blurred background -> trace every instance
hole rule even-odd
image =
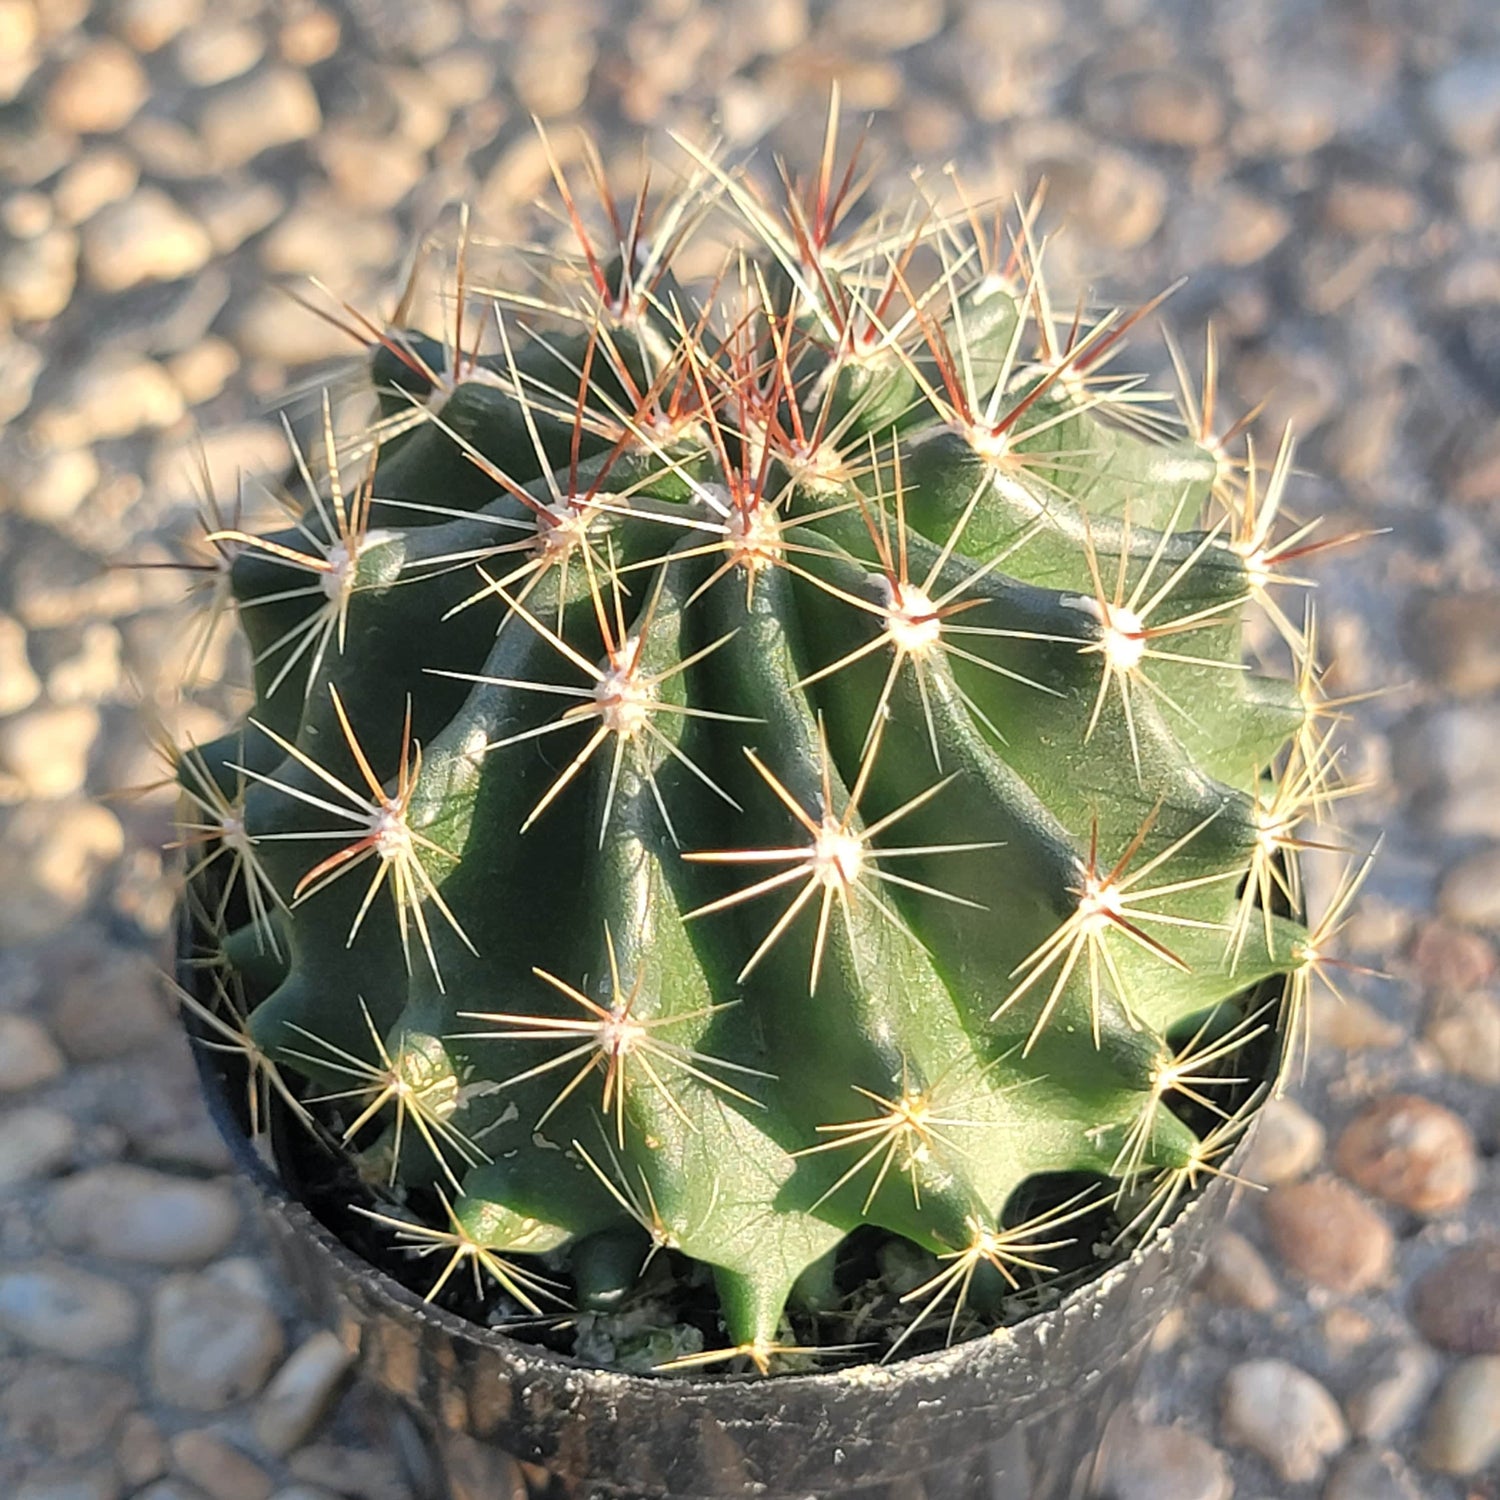
[[[173,898],[162,855],[172,809],[151,747],[153,717],[202,740],[237,706],[227,691],[175,700],[193,650],[181,571],[115,565],[171,560],[203,490],[255,500],[290,457],[277,404],[305,419],[324,373],[357,352],[347,334],[284,294],[390,314],[417,246],[469,202],[479,235],[547,237],[557,217],[537,116],[566,164],[587,130],[627,193],[647,148],[665,185],[689,165],[667,132],[800,172],[814,165],[832,83],[840,86],[848,141],[868,122],[872,203],[955,169],[971,199],[1008,199],[1047,178],[1048,278],[1064,291],[1133,305],[1189,274],[1164,311],[1197,370],[1212,318],[1229,414],[1266,402],[1254,428],[1267,454],[1290,422],[1300,443],[1289,508],[1329,518],[1319,534],[1384,533],[1315,559],[1328,692],[1351,696],[1348,771],[1370,788],[1343,806],[1353,848],[1385,844],[1341,941],[1343,1002],[1324,998],[1307,1081],[1266,1120],[1246,1190],[1193,1299],[1165,1320],[1105,1494],[1116,1500],[1495,1500],[1500,1484],[1500,591],[1500,14],[1488,0],[661,0],[211,0],[0,0],[0,1194],[0,1493],[18,1500],[417,1500],[399,1429],[373,1394],[349,1385],[337,1343],[296,1320],[262,1262],[255,1228],[198,1104],[192,1067],[161,990]],[[1129,362],[1167,368],[1155,329],[1136,334]],[[525,1497],[524,1474],[491,1475],[494,1500]],[[1312,865],[1314,903],[1328,896],[1341,862]],[[234,665],[214,644],[206,673]]]

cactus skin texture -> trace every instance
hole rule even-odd
[[[378,1202],[372,1233],[473,1272],[501,1314],[619,1309],[668,1263],[698,1289],[709,1348],[659,1365],[816,1366],[804,1332],[848,1294],[838,1269],[857,1232],[903,1248],[911,1271],[855,1359],[995,1327],[1065,1266],[1091,1265],[1157,1224],[1224,1154],[1266,1093],[1328,936],[1288,918],[1294,825],[1336,795],[1307,630],[1288,621],[1270,593],[1294,548],[1272,536],[1290,451],[1267,477],[1214,430],[1211,398],[1171,420],[1109,366],[1133,318],[1053,318],[1030,234],[936,216],[847,230],[851,175],[834,166],[832,127],[823,172],[776,201],[706,158],[663,209],[611,208],[592,238],[558,173],[580,248],[485,306],[486,354],[392,327],[364,363],[380,409],[372,430],[335,443],[331,420],[294,477],[296,521],[265,536],[220,525],[211,535],[254,657],[256,702],[243,729],[177,757],[208,860],[190,887],[214,940],[215,1020],[297,1110],[348,1149]],[[713,287],[678,285],[673,260],[716,217],[748,241]],[[1243,623],[1265,604],[1302,666],[1288,682],[1246,668]]]

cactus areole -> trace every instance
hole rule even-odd
[[[1136,316],[1054,314],[1028,217],[1010,228],[925,203],[857,224],[831,137],[821,173],[775,198],[704,155],[664,204],[603,202],[597,231],[557,170],[577,252],[516,254],[500,290],[477,292],[466,232],[444,339],[390,325],[363,360],[372,424],[343,434],[328,397],[291,480],[288,524],[263,532],[214,521],[216,599],[234,608],[250,644],[256,702],[240,728],[177,752],[197,935],[192,1005],[201,1035],[242,1055],[255,1129],[283,1120],[277,1151],[324,1163],[320,1211],[341,1194],[343,1236],[437,1307],[534,1342],[537,1356],[698,1389],[737,1374],[765,1384],[857,1368],[877,1385],[899,1361],[1016,1329],[1147,1245],[1225,1160],[1275,1078],[1336,912],[1312,935],[1294,918],[1296,826],[1338,794],[1308,623],[1278,605],[1288,560],[1315,545],[1277,522],[1290,451],[1267,472],[1216,422],[1211,387],[1176,414],[1115,362]],[[1243,628],[1258,609],[1293,660],[1290,676],[1260,671]],[[725,225],[729,245],[716,277],[703,246]]]

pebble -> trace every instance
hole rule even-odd
[[[1222,1230],[1209,1249],[1202,1281],[1203,1288],[1219,1302],[1261,1312],[1269,1311],[1280,1301],[1281,1292],[1273,1274],[1257,1249],[1243,1236],[1231,1230]]]
[[[226,17],[194,28],[180,37],[174,50],[178,68],[184,78],[195,87],[207,88],[242,76],[259,62],[264,52],[264,41],[258,27]]]
[[[1225,1456],[1197,1434],[1182,1427],[1131,1423],[1112,1429],[1102,1455],[1102,1475],[1095,1481],[1097,1493],[1111,1500],[1231,1500],[1234,1488]]]
[[[104,872],[124,851],[124,835],[118,819],[109,809],[92,802],[78,801],[60,804],[25,803],[16,811],[3,828],[3,841],[15,872],[0,908],[0,946],[38,941],[73,924]]]
[[[272,184],[261,181],[248,181],[236,176],[212,184],[194,197],[194,210],[207,230],[218,254],[227,255],[251,237],[278,221],[285,207],[285,198]]]
[[[96,703],[118,697],[121,683],[120,633],[111,623],[98,622],[84,626],[75,651],[57,660],[47,673],[47,694],[55,704]]]
[[[1307,1483],[1320,1479],[1330,1458],[1346,1446],[1350,1436],[1340,1409],[1325,1387],[1298,1367],[1280,1359],[1260,1359],[1242,1363],[1231,1370],[1222,1389],[1221,1412],[1223,1435],[1227,1441],[1255,1450],[1289,1484]]]
[[[101,143],[73,162],[64,170],[52,191],[52,201],[58,217],[63,223],[75,227],[84,223],[105,206],[127,199],[137,188],[139,181],[139,168],[128,152],[111,143]]]
[[[1500,1003],[1478,990],[1459,994],[1440,994],[1430,1003],[1422,1038],[1437,1054],[1451,1073],[1489,1085],[1500,1085]]]
[[[169,427],[185,413],[182,397],[162,366],[146,358],[116,355],[106,351],[74,373],[61,400],[36,417],[34,431],[40,442],[55,448],[71,448],[99,440],[126,437],[143,430]]]
[[[1212,255],[1223,264],[1234,267],[1246,267],[1262,260],[1283,241],[1293,228],[1293,217],[1273,199],[1237,188],[1227,190],[1216,212],[1212,240]]]
[[[7,346],[4,340],[4,330],[0,329],[0,395],[0,423],[6,423],[26,410],[31,401],[36,381],[43,363],[41,351],[31,344],[18,340],[11,340]]]
[[[186,121],[175,116],[147,114],[136,119],[121,138],[139,160],[145,176],[170,181],[182,181],[210,176],[214,169],[203,140]]]
[[[9,1110],[0,1117],[0,1190],[52,1175],[72,1159],[77,1143],[77,1129],[72,1119],[59,1111],[40,1105]]]
[[[17,779],[27,796],[41,799],[60,798],[79,791],[86,779],[90,754],[101,725],[96,709],[84,704],[61,705],[39,704],[0,723],[0,769]]]
[[[1313,1005],[1312,1026],[1315,1040],[1343,1052],[1357,1052],[1389,1049],[1397,1046],[1406,1038],[1403,1029],[1361,998],[1346,991],[1342,999],[1326,995],[1317,998]]]
[[[11,616],[0,613],[0,716],[17,713],[35,701],[41,690],[41,683],[30,665],[25,628]]]
[[[52,206],[47,195],[39,191],[21,191],[11,195],[0,204],[0,229],[12,238],[20,240],[30,239],[42,234],[53,224]]]
[[[79,1458],[106,1444],[135,1405],[137,1398],[134,1382],[126,1375],[47,1357],[33,1356],[0,1365],[0,1418],[6,1437],[11,1443],[28,1445],[62,1461]]]
[[[84,227],[83,261],[91,282],[103,292],[116,293],[156,281],[176,281],[201,269],[214,254],[213,244],[205,228],[165,193],[156,188],[142,188],[124,201],[105,207]]]
[[[1474,1136],[1458,1114],[1418,1095],[1398,1094],[1371,1104],[1346,1127],[1335,1150],[1335,1166],[1345,1177],[1378,1198],[1420,1214],[1448,1213],[1463,1207],[1474,1190],[1479,1172]]]
[[[1169,200],[1166,177],[1132,156],[1105,148],[1095,153],[1088,176],[1086,192],[1078,209],[1080,225],[1097,243],[1115,250],[1130,250],[1145,244],[1159,229]]]
[[[259,1399],[254,1419],[255,1435],[262,1446],[274,1454],[285,1455],[304,1443],[322,1420],[352,1363],[353,1355],[332,1331],[322,1330],[310,1336],[277,1372]]]
[[[1422,1500],[1422,1495],[1398,1460],[1390,1455],[1383,1455],[1366,1448],[1349,1451],[1338,1461],[1322,1493],[1322,1500]]]
[[[47,524],[53,524],[70,518],[99,483],[100,466],[89,448],[60,449],[43,455],[33,463],[23,463],[11,481],[16,485],[16,508],[29,518]]]
[[[267,150],[305,140],[317,134],[321,124],[321,113],[317,97],[305,74],[286,67],[271,67],[215,93],[204,106],[198,128],[214,165],[221,169],[240,166]]]
[[[69,1466],[43,1470],[29,1476],[13,1494],[12,1500],[120,1500],[123,1492],[112,1465],[104,1461],[84,1467]]]
[[[1500,967],[1494,945],[1483,936],[1465,927],[1440,920],[1430,920],[1421,924],[1411,948],[1411,957],[1419,981],[1424,988],[1441,992],[1469,992],[1488,981]]]
[[[141,1317],[135,1299],[125,1287],[55,1260],[0,1272],[0,1330],[34,1348],[66,1358],[87,1360],[106,1358],[136,1337]]]
[[[1500,140],[1500,55],[1482,55],[1464,57],[1429,80],[1425,95],[1427,109],[1444,142],[1458,152],[1472,156],[1481,156]]]
[[[1240,154],[1307,158],[1334,138],[1339,126],[1338,101],[1347,77],[1347,67],[1330,71],[1278,57],[1278,67],[1255,79],[1254,91],[1247,91],[1241,101],[1250,113],[1232,131],[1232,142]]]
[[[1483,423],[1478,430],[1461,434],[1450,452],[1444,456],[1445,492],[1466,505],[1483,506],[1500,503],[1500,430]]]
[[[1345,1295],[1363,1291],[1386,1281],[1394,1256],[1394,1235],[1385,1220],[1366,1201],[1338,1179],[1326,1176],[1309,1181],[1289,1184],[1274,1189],[1263,1198],[1262,1213],[1276,1251],[1289,1268],[1310,1283]]]
[[[74,1174],[53,1188],[43,1216],[48,1231],[59,1246],[121,1260],[173,1267],[200,1264],[223,1252],[235,1237],[240,1221],[238,1203],[225,1183],[196,1181],[115,1162]]]
[[[10,1013],[0,1013],[0,1094],[20,1092],[50,1081],[63,1072],[64,1059],[44,1027],[31,1017]]]
[[[150,84],[143,66],[129,47],[111,38],[99,38],[66,62],[54,79],[44,103],[50,123],[60,130],[82,134],[108,134],[122,129],[134,116],[150,94]]]
[[[1439,1349],[1465,1354],[1500,1354],[1500,1239],[1488,1239],[1454,1250],[1423,1274],[1413,1289],[1411,1303],[1412,1319],[1425,1339]]]
[[[144,1485],[165,1474],[167,1462],[167,1448],[158,1425],[147,1414],[136,1412],[125,1419],[115,1445],[116,1460],[127,1483],[134,1487]]]
[[[1415,193],[1395,179],[1380,179],[1349,176],[1338,178],[1328,186],[1323,205],[1323,221],[1330,230],[1361,239],[1383,239],[1410,231],[1423,215],[1423,206]]]
[[[1387,1442],[1414,1414],[1437,1377],[1438,1358],[1423,1345],[1413,1342],[1393,1346],[1374,1357],[1346,1404],[1349,1420],[1356,1434],[1372,1442]]]
[[[268,289],[246,300],[234,322],[233,335],[236,345],[246,357],[292,366],[351,356],[356,347],[348,335],[295,303],[281,292]],[[350,299],[357,304],[360,299],[356,292]]]
[[[1451,693],[1464,697],[1482,697],[1500,686],[1500,597],[1500,588],[1483,591],[1439,593],[1420,602],[1408,615],[1405,644],[1414,661]]]
[[[165,1479],[150,1485],[133,1496],[130,1500],[210,1500],[198,1487],[177,1479]]]
[[[317,156],[341,200],[355,209],[377,215],[393,209],[430,171],[422,153],[379,136],[337,125],[325,131],[317,142]]]
[[[10,245],[0,257],[0,303],[16,320],[42,322],[54,318],[66,308],[74,292],[79,248],[78,236],[69,228],[58,225],[35,237]]]
[[[39,32],[38,17],[32,0],[0,0],[0,63],[21,62],[30,59],[33,55]]]
[[[1428,1414],[1420,1451],[1420,1460],[1425,1467],[1440,1473],[1464,1476],[1480,1474],[1500,1459],[1500,1356],[1492,1355],[1467,1359],[1451,1370]]]
[[[1260,1114],[1246,1163],[1245,1174],[1251,1181],[1269,1187],[1297,1180],[1312,1170],[1322,1159],[1326,1142],[1326,1133],[1322,1124],[1290,1097],[1270,1100]]]
[[[205,1429],[191,1429],[175,1436],[168,1447],[173,1470],[200,1487],[211,1500],[268,1500],[273,1487],[272,1480],[260,1466],[215,1432]]]
[[[1454,175],[1454,193],[1463,221],[1471,227],[1491,231],[1500,229],[1500,155],[1460,164]]]
[[[1090,91],[1090,113],[1107,138],[1122,134],[1146,144],[1199,149],[1214,142],[1224,129],[1224,106],[1218,94],[1204,79],[1185,71],[1158,69],[1107,82],[1099,89]]]
[[[265,235],[257,248],[261,263],[268,272],[278,275],[318,275],[321,279],[354,269],[381,268],[396,261],[400,240],[394,223],[384,215],[352,220],[349,209],[321,195],[301,201]]]
[[[165,46],[198,20],[203,10],[203,0],[111,0],[109,11],[112,26],[138,51],[150,54]]]
[[[118,1069],[103,1079],[95,1097],[100,1118],[117,1126],[138,1156],[187,1169],[222,1173],[231,1167],[224,1140],[204,1110],[198,1074],[185,1039],[175,1034],[166,1047],[144,1049],[132,1061],[128,1075]],[[170,923],[170,909],[162,915]]]
[[[1500,931],[1500,844],[1481,850],[1461,860],[1446,872],[1439,889],[1438,907],[1447,918],[1483,929]]]
[[[189,406],[195,406],[211,400],[222,392],[240,366],[238,353],[226,339],[210,336],[166,360],[167,370]]]
[[[285,61],[299,67],[309,67],[330,57],[337,51],[341,36],[341,26],[338,17],[329,10],[313,5],[306,5],[283,21],[278,32],[278,50]]]
[[[258,1296],[208,1274],[173,1277],[161,1283],[154,1294],[148,1360],[153,1386],[163,1401],[190,1411],[219,1411],[260,1391],[284,1348],[281,1324],[273,1310]]]
[[[77,1063],[97,1062],[125,1056],[144,1046],[160,1043],[171,1025],[161,973],[147,955],[104,942],[83,938],[65,951],[48,953],[44,978],[53,1001],[53,1031],[66,1054]]]

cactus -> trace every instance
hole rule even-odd
[[[430,1294],[652,1367],[808,1368],[930,1347],[1042,1307],[1150,1231],[1222,1160],[1267,1092],[1352,889],[1312,934],[1295,917],[1297,824],[1339,794],[1310,629],[1274,598],[1290,563],[1318,544],[1278,520],[1291,448],[1267,475],[1216,422],[1211,385],[1178,422],[1112,363],[1141,315],[1055,316],[1028,213],[1008,236],[971,209],[851,224],[855,167],[837,168],[832,125],[820,173],[776,200],[704,154],[665,206],[616,205],[601,185],[600,237],[553,164],[578,247],[482,298],[460,279],[451,338],[382,327],[361,364],[376,414],[354,437],[336,437],[331,398],[289,493],[290,525],[264,535],[213,520],[219,601],[231,597],[253,653],[255,704],[242,728],[177,755],[203,953],[218,1003],[195,1001],[212,1044],[240,1048],[264,1089],[352,1159],[369,1236],[416,1256]],[[1247,669],[1244,622],[1265,609],[1300,665],[1289,681]],[[682,249],[727,221],[736,235],[711,286],[678,281]]]

